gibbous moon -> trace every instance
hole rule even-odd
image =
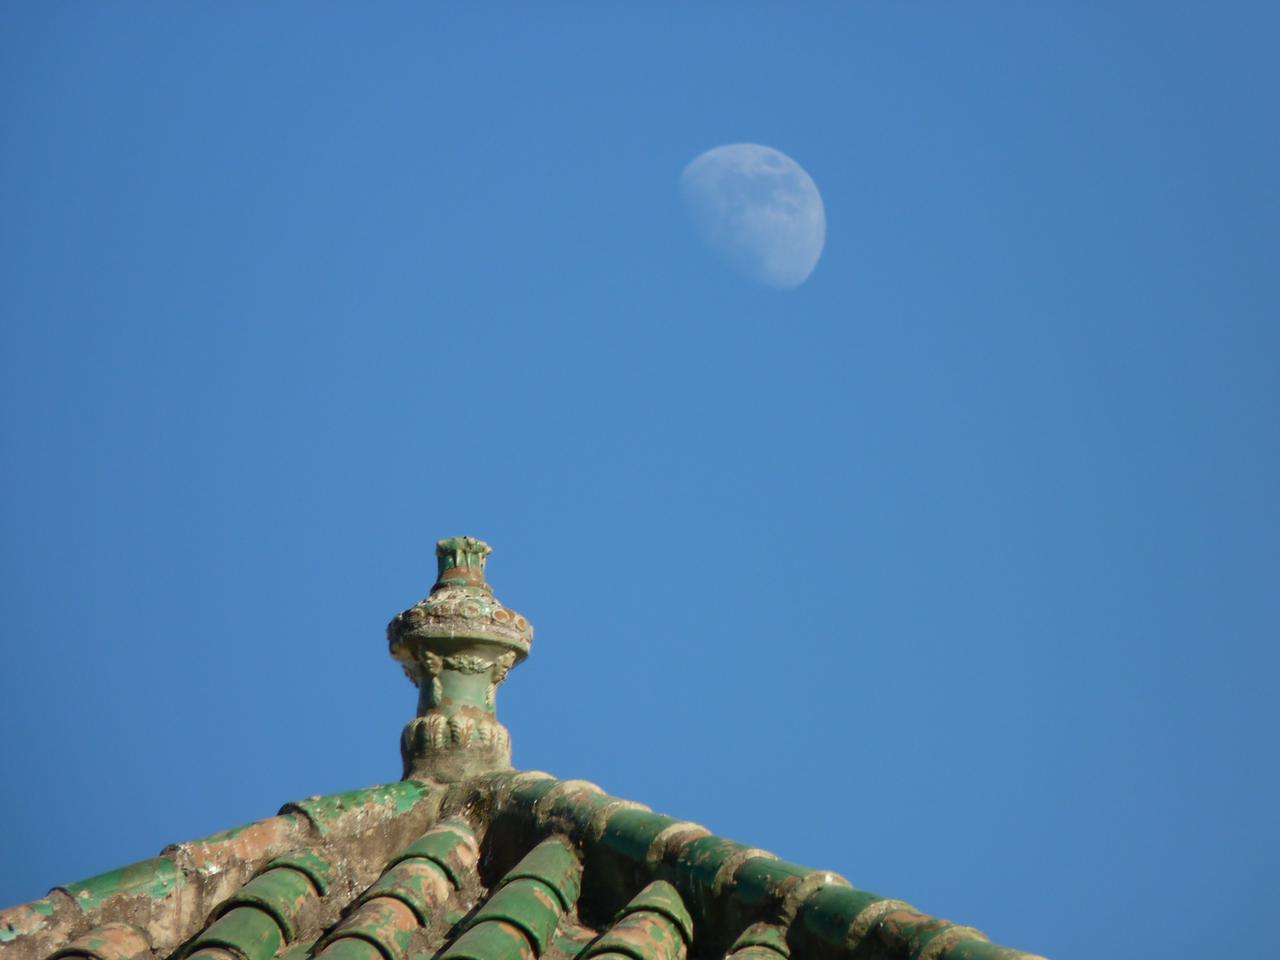
[[[712,148],[691,161],[680,176],[680,188],[685,205],[708,245],[729,263],[760,283],[777,288],[793,288],[804,282],[814,270],[825,244],[825,211],[819,191],[811,177],[794,160],[774,148],[753,144],[733,144]]]

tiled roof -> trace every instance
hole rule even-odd
[[[396,617],[388,628],[391,651],[421,690],[418,713],[401,738],[406,777],[397,783],[286,804],[276,817],[168,848],[155,858],[54,889],[46,898],[0,912],[0,960],[163,960],[570,960],[681,960],[688,958],[859,960],[1035,960],[1026,954],[991,944],[979,931],[922,914],[907,904],[855,888],[836,874],[808,869],[611,795],[590,783],[510,770],[510,737],[496,719],[496,687],[531,648],[532,629],[523,617],[499,604],[483,577],[487,546],[468,537],[439,543],[440,576],[430,597]]]

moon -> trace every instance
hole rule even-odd
[[[809,174],[789,156],[773,148],[757,144],[741,143],[714,147],[692,160],[680,175],[681,195],[690,216],[709,247],[735,268],[763,285],[784,289],[798,287],[811,275],[823,251],[826,231],[825,211],[820,193]]]

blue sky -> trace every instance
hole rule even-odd
[[[0,13],[0,405],[0,610],[3,614],[0,902],[7,904],[275,810],[289,800],[398,778],[397,738],[416,697],[385,649],[384,623],[430,588],[435,539],[465,532],[491,541],[497,595],[535,623],[535,650],[498,699],[519,766],[577,778],[987,931],[995,940],[1057,958],[1250,953],[1276,898],[1280,520],[1280,212],[1275,5],[1106,4],[572,5],[77,5],[7,4]],[[791,292],[752,286],[701,247],[679,204],[679,171],[704,149],[731,142],[762,142],[797,159],[823,192],[829,240],[812,278]]]

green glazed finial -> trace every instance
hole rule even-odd
[[[510,768],[510,735],[496,718],[496,691],[512,667],[529,655],[534,629],[523,616],[500,603],[485,578],[485,564],[492,551],[487,543],[472,537],[452,537],[437,542],[438,578],[428,597],[394,617],[387,629],[390,652],[419,690],[418,713],[402,733],[401,747],[406,776],[454,782],[489,771]]]

